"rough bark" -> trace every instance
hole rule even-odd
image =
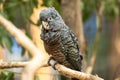
[[[11,68],[15,68],[24,67],[30,62],[6,62],[1,60],[0,63],[0,69]]]

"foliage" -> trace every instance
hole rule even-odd
[[[2,0],[0,2],[2,5],[3,3],[3,9],[0,10],[0,14],[4,16],[6,18],[12,21],[17,27],[22,28],[26,30],[26,34],[29,38],[30,37],[30,33],[28,29],[27,24],[29,20],[29,18],[31,14],[34,7],[37,7],[37,0],[5,0],[4,4],[3,2],[2,4]],[[5,31],[1,26],[0,28],[0,45],[4,46],[4,47],[8,48],[8,49],[11,53],[12,42],[11,37],[7,31]]]
[[[14,73],[12,72],[6,71],[2,71],[0,74],[0,80],[14,80]]]
[[[96,7],[95,6],[96,2],[95,4],[95,0],[92,0],[88,2],[88,0],[82,0],[82,5],[83,3],[82,10],[82,16],[83,14],[82,18],[83,16],[83,21],[86,21],[95,10]]]
[[[91,14],[95,13],[98,9],[98,7],[99,7],[103,4],[104,4],[104,8],[103,12],[105,17],[113,20],[113,19],[115,16],[116,15],[119,13],[119,9],[117,8],[119,8],[119,4],[118,4],[117,0],[89,0],[91,1],[86,0],[82,0],[82,7],[83,21],[86,21],[91,15]]]
[[[105,4],[104,15],[107,17],[105,18],[112,19],[116,16],[114,15],[118,15],[119,11],[119,3],[118,5],[117,0],[106,0]]]
[[[25,20],[29,18],[30,14],[31,14],[34,7],[37,7],[37,0],[6,0],[4,3],[4,4],[3,8],[5,9],[3,9],[6,14],[7,14],[9,19],[14,22],[15,15],[19,15],[17,13],[19,13],[21,16],[21,18],[22,16],[24,20],[25,18]],[[20,10],[20,14],[19,12]],[[18,12],[16,13],[14,12]]]
[[[13,44],[12,41],[11,36],[7,33],[9,32],[5,31],[1,26],[0,29],[0,45],[1,45],[5,47],[11,52],[11,48]]]
[[[49,7],[55,7],[58,12],[61,13],[61,11],[60,0],[43,0],[43,4],[42,5]]]

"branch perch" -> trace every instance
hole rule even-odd
[[[19,68],[24,67],[30,62],[10,62],[0,61],[0,69],[11,68]]]
[[[60,71],[61,74],[65,74],[63,75],[73,78],[75,78],[83,80],[105,80],[101,78],[100,77],[89,74],[88,74],[81,72],[76,71],[66,67],[60,64],[56,64],[55,67],[59,73]],[[10,62],[0,61],[0,68],[3,68],[1,69],[6,68],[13,68],[24,67],[30,62]],[[54,65],[56,61],[55,60],[51,60],[50,63],[52,65]],[[49,65],[45,64],[47,65],[43,65],[40,67],[46,67]]]
[[[76,78],[82,80],[105,80],[101,78],[100,77],[89,74],[87,74],[83,72],[76,71],[66,67],[60,64],[56,64],[55,67],[57,70],[57,71],[61,72],[60,73],[72,78]],[[54,65],[56,61],[55,60],[51,60],[50,63],[52,65]]]

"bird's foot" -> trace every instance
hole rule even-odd
[[[51,56],[48,60],[48,65],[51,66],[56,70],[55,65],[59,63],[57,61],[55,61],[55,59],[52,57]],[[52,65],[50,63],[51,60],[53,60],[56,62]]]
[[[48,65],[51,66],[50,61],[55,59],[52,57],[51,56],[48,60]]]
[[[58,63],[56,60],[54,64],[52,67],[56,70],[56,67],[55,67]]]

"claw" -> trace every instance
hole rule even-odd
[[[48,60],[48,65],[51,66],[56,70],[55,65],[59,63],[56,61],[55,62],[52,66],[50,63],[51,60],[56,60],[52,57],[51,56]]]
[[[55,59],[52,57],[51,56],[48,60],[48,65],[51,66],[50,61]]]
[[[55,66],[59,63],[56,61],[55,61],[54,65],[52,67],[56,70]]]

